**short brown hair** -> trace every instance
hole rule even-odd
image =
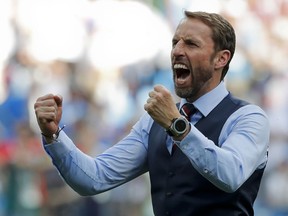
[[[231,61],[235,51],[236,37],[234,29],[230,23],[220,15],[215,13],[199,12],[184,11],[185,15],[188,18],[193,18],[198,19],[204,23],[211,28],[212,32],[212,39],[214,43],[214,48],[216,52],[221,50],[225,50],[226,49],[230,51],[231,55],[230,59],[229,60],[223,69],[222,73],[221,80],[224,79],[225,75],[226,75],[229,68],[229,65]]]

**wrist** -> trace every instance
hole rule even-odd
[[[191,130],[191,126],[189,122],[188,127],[188,128],[185,132],[185,133],[179,136],[174,136],[172,137],[173,141],[176,141],[177,143],[181,143],[179,142],[182,141],[188,134]]]
[[[65,125],[64,125],[60,128],[59,126],[56,132],[50,135],[46,134],[42,132],[41,131],[41,135],[42,135],[44,139],[47,144],[51,143],[58,139],[60,132],[64,129]]]
[[[183,116],[179,116],[181,117],[175,118],[173,119],[170,126],[169,127],[166,131],[168,135],[174,138],[183,138],[185,134],[186,135],[189,128],[190,128],[190,124],[188,120]]]
[[[54,142],[55,140],[53,138],[44,136],[43,134],[42,136],[45,142],[45,144],[49,144]]]

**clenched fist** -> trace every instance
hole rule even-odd
[[[41,131],[45,136],[46,142],[49,143],[53,141],[53,136],[57,131],[59,127],[59,123],[61,119],[62,115],[62,97],[59,95],[48,94],[46,95],[38,98],[34,104],[34,108],[38,124]]]
[[[153,91],[149,92],[149,99],[148,97],[147,102],[144,106],[144,108],[151,117],[158,123],[163,127],[167,129],[170,126],[173,119],[181,116],[176,106],[172,95],[169,91],[168,89],[161,85],[156,85],[153,90]]]

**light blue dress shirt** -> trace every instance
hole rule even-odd
[[[182,141],[177,143],[179,147],[190,160],[194,168],[217,187],[227,192],[233,192],[239,188],[250,176],[257,169],[263,168],[266,165],[270,130],[267,116],[261,108],[255,105],[247,105],[239,109],[230,116],[224,125],[219,138],[219,146],[216,145],[193,126],[199,119],[208,115],[221,101],[228,93],[223,81],[217,87],[197,100],[192,104],[200,110],[191,118],[191,131]],[[76,191],[82,195],[93,195],[105,191],[123,184],[148,171],[147,168],[147,155],[149,131],[153,123],[153,120],[146,112],[133,127],[128,135],[119,142],[96,157],[91,157],[81,152],[62,130],[57,140],[51,144],[44,144],[45,149],[52,159],[53,163],[57,168],[64,180]],[[171,153],[173,140],[167,135],[167,148]],[[179,104],[186,103],[183,98]]]

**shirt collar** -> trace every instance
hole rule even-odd
[[[202,96],[194,102],[193,103],[194,106],[200,111],[202,115],[206,117],[229,93],[228,90],[227,90],[223,81],[221,81],[219,85],[209,92]],[[180,104],[180,106],[181,108],[183,104],[187,102],[186,99],[181,99]]]

